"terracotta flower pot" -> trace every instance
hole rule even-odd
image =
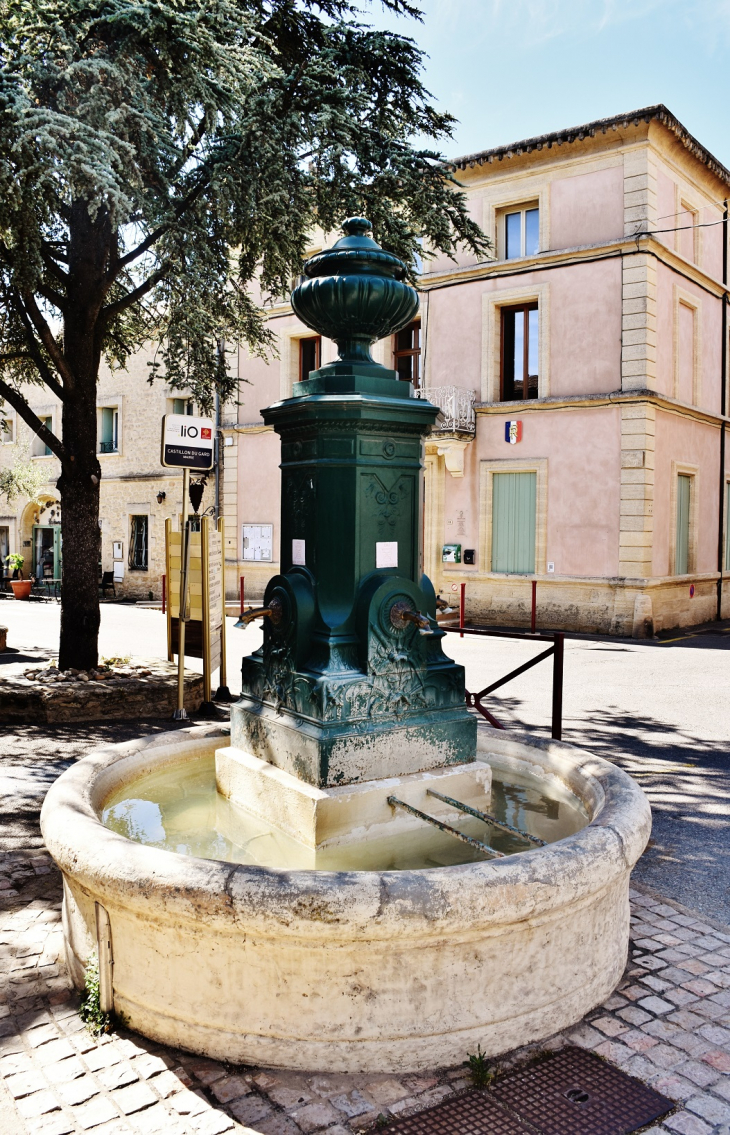
[[[32,580],[11,580],[10,583],[16,599],[23,600],[27,600],[29,597],[31,592]]]

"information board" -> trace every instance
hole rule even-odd
[[[246,561],[273,561],[273,524],[243,524],[242,529],[242,558]]]
[[[214,449],[215,427],[212,419],[179,414],[168,414],[163,416],[162,425],[161,463],[164,467],[175,468],[185,468],[201,471],[211,470],[214,460]]]

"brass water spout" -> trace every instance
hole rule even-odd
[[[251,622],[258,618],[268,617],[276,627],[282,621],[283,613],[282,603],[279,599],[273,598],[268,607],[250,608],[246,611],[242,612],[234,626],[238,628],[245,627]]]
[[[391,625],[397,630],[403,630],[407,623],[413,623],[418,627],[420,635],[433,635],[434,633],[430,621],[428,617],[412,609],[406,601],[401,600],[395,603],[391,609],[390,614]]]

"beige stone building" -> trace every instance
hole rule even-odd
[[[149,385],[148,353],[140,353],[131,359],[128,370],[112,372],[103,367],[98,386],[98,448],[102,474],[100,496],[100,572],[112,573],[117,599],[160,600],[165,563],[165,520],[169,515],[177,526],[182,506],[182,471],[161,468],[160,461],[161,421],[164,413],[191,413],[194,408],[186,393],[172,390],[160,379]],[[24,558],[23,573],[44,576],[49,593],[59,590],[49,581],[60,580],[61,570],[73,570],[73,550],[62,547],[60,494],[56,488],[61,464],[8,406],[2,412],[5,427],[0,440],[0,466],[12,465],[16,460],[30,461],[44,471],[46,481],[37,501],[20,500],[11,507],[0,500],[0,555],[18,551]],[[59,437],[61,404],[51,393],[40,388],[25,388],[31,407]],[[216,478],[211,473],[201,508],[215,506]]]
[[[494,259],[429,260],[421,280],[421,310],[418,322],[376,347],[376,358],[412,380],[419,393],[442,406],[443,420],[427,440],[423,568],[442,592],[466,583],[466,615],[475,621],[526,625],[530,617],[531,582],[536,581],[538,626],[638,635],[730,614],[730,462],[723,457],[727,412],[727,206],[730,172],[661,105],[463,157],[456,164],[475,217],[494,241]],[[253,591],[278,569],[278,437],[264,426],[258,408],[291,395],[294,381],[333,356],[333,344],[319,341],[283,303],[268,313],[281,345],[278,361],[241,360],[239,373],[247,379],[236,425],[227,430],[226,516]]]

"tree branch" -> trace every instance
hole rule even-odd
[[[169,181],[176,177],[201,141],[205,134],[205,116],[204,114],[189,141],[176,161],[164,175],[167,181]]]
[[[66,449],[61,442],[43,423],[37,416],[19,392],[0,379],[0,396],[11,405],[25,422],[55,455],[63,462],[68,455]]]
[[[75,384],[75,377],[63,353],[56,342],[50,329],[40,310],[32,293],[16,293],[19,308],[23,308],[34,327],[42,343],[52,360],[64,383],[73,388]]]
[[[52,253],[46,241],[41,241],[41,256],[49,272],[61,283],[66,284],[68,281],[68,273],[61,268],[57,261],[57,254]]]
[[[13,289],[18,315],[25,331],[29,356],[35,364],[43,381],[56,396],[62,401],[64,400],[64,390],[62,385],[56,380],[44,358],[36,340],[30,320],[15,289]]]
[[[159,227],[151,233],[135,248],[131,250],[114,263],[112,279],[116,277],[120,270],[137,259],[152,247],[154,243],[172,227],[184,214],[189,207],[200,195],[208,182],[208,176],[201,176],[199,183],[176,207],[172,219]]]
[[[165,275],[166,267],[164,264],[141,284],[119,300],[112,303],[100,311],[99,322],[105,328],[113,318],[144,297]]]

